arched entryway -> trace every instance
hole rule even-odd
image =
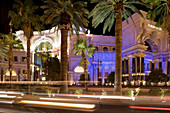
[[[45,74],[46,74],[44,70],[46,69],[43,68],[45,63],[48,58],[52,57],[52,51],[53,47],[51,43],[49,42],[43,42],[45,41],[42,42],[35,48],[34,53],[34,66],[35,64],[34,71],[34,80],[36,80],[42,77],[39,76],[45,76]]]

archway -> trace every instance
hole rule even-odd
[[[46,41],[47,42],[42,41],[39,45],[36,46],[34,52],[35,52],[34,55],[34,66],[35,64],[34,71],[35,71],[34,76],[34,80],[38,79],[39,77],[39,73],[40,75],[44,75],[46,74],[44,70],[46,70],[42,67],[44,67],[45,63],[48,58],[52,57],[52,51],[53,47],[51,43]]]
[[[156,39],[156,41],[153,39],[149,38],[145,38],[144,40],[145,46],[148,46],[147,51],[151,52],[156,53],[159,51],[159,46],[157,45],[159,45],[157,41]]]

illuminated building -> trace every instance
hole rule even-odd
[[[155,26],[155,22],[152,22],[146,19],[141,18],[139,15],[135,14],[134,13],[133,18],[135,25],[135,27],[133,23],[129,18],[129,24],[126,23],[126,21],[123,21],[123,38],[122,42],[123,47],[122,62],[122,75],[124,81],[131,81],[137,85],[141,82],[145,80],[146,76],[150,73],[150,71],[157,68],[162,69],[164,73],[170,75],[170,39],[168,39],[168,33],[160,28]],[[88,44],[92,43],[96,45],[96,49],[92,58],[88,58],[91,64],[88,67],[88,72],[90,76],[92,83],[93,81],[97,85],[97,81],[100,81],[100,84],[105,84],[107,76],[113,71],[115,70],[115,37],[111,36],[106,36],[89,34],[85,34],[80,32],[80,36],[87,39]],[[31,59],[32,65],[32,80],[44,74],[41,67],[41,60],[40,56],[44,53],[48,53],[53,57],[57,55],[60,60],[60,46],[61,42],[60,41],[61,37],[60,32],[54,29],[42,31],[41,36],[38,32],[34,32],[34,36],[31,40],[31,50],[32,56],[31,54],[32,61]],[[68,77],[72,84],[73,83],[79,80],[81,72],[83,71],[81,67],[78,68],[80,60],[80,56],[75,56],[71,51],[73,46],[76,42],[76,35],[74,34],[70,37],[68,37],[68,42],[69,68]],[[15,79],[18,80],[18,78],[25,78],[24,69],[26,72],[26,62],[24,62],[24,57],[26,57],[26,53],[23,51],[18,51],[13,54],[17,56],[18,61],[13,63],[13,70],[16,76]],[[23,34],[23,31],[17,31],[16,34],[18,38],[22,40],[24,48],[26,52],[26,38]],[[8,69],[7,61],[1,62],[1,73],[4,69],[4,79],[6,75],[7,77]],[[147,14],[143,11],[144,17]]]

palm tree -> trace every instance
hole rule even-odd
[[[67,43],[68,31],[71,30],[71,29],[73,25],[77,34],[81,27],[85,33],[85,31],[84,26],[88,26],[88,21],[86,17],[87,17],[89,13],[87,9],[86,10],[87,2],[78,1],[74,0],[46,0],[43,2],[47,3],[41,8],[45,9],[43,19],[44,17],[46,21],[44,22],[47,24],[51,24],[51,26],[53,26],[58,27],[61,31],[61,64],[60,69],[61,67],[61,73],[60,77],[61,81],[64,81],[64,84],[60,86],[60,91],[64,93],[68,92],[67,74],[68,70],[68,62],[67,47]]]
[[[85,81],[85,88],[86,92],[88,90],[87,86],[88,76],[88,71],[87,62],[89,65],[89,62],[87,58],[88,57],[92,57],[93,53],[93,50],[96,49],[94,45],[92,44],[87,45],[87,39],[78,38],[76,44],[73,45],[72,53],[73,52],[75,52],[75,56],[80,55],[81,57],[80,65],[83,65],[84,67]]]
[[[128,17],[129,17],[133,20],[131,16],[131,11],[136,12],[140,15],[142,16],[141,12],[132,4],[139,4],[144,5],[144,3],[143,3],[138,0],[93,0],[90,2],[94,3],[98,3],[90,13],[89,17],[93,17],[92,24],[92,26],[96,28],[100,23],[104,22],[103,32],[104,34],[107,28],[108,28],[109,33],[114,24],[115,19],[116,20],[115,27],[115,65],[115,83],[114,90],[115,94],[117,94],[121,95],[122,91],[122,86],[121,82],[122,76],[122,18],[123,16],[128,24]]]
[[[10,78],[10,82],[12,79],[12,69],[13,71],[12,67],[12,63],[14,60],[13,49],[17,50],[18,49],[23,49],[23,46],[21,40],[15,38],[17,37],[11,32],[8,34],[1,34],[1,35],[3,38],[3,40],[2,40],[4,44],[5,44],[8,49],[6,50],[8,50],[7,55],[6,57],[9,62],[9,66]]]
[[[3,39],[0,39],[0,59],[3,59],[4,56],[6,56],[7,52],[6,48],[6,44],[4,44]]]
[[[19,0],[15,0],[15,4],[13,6],[13,10],[11,11],[9,11],[9,16],[11,19],[11,21],[16,29],[21,28],[24,32],[25,37],[26,35],[27,41],[27,80],[29,81],[31,80],[30,69],[30,41],[33,35],[33,29],[39,30],[43,27],[42,26],[40,23],[40,16],[36,14],[35,13],[35,12],[38,8],[38,6],[35,6],[33,2],[31,1],[33,0],[26,0],[23,2]]]
[[[156,26],[163,26],[161,27],[168,31],[169,35],[169,41],[170,39],[170,0],[143,0],[145,3],[150,4],[152,8],[149,10],[147,14],[147,18],[151,20],[155,20],[156,19],[157,21]],[[170,50],[170,46],[169,44],[169,48]]]

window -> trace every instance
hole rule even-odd
[[[17,56],[14,56],[14,62],[17,62],[18,60]]]
[[[97,45],[95,48],[95,51],[99,50],[98,49]]]
[[[22,57],[22,62],[27,62],[27,58],[26,57]]]
[[[109,48],[105,47],[104,46],[103,51],[108,51],[108,49]]]
[[[23,70],[23,74],[27,74],[27,70]]]
[[[115,51],[115,47],[111,50]]]

